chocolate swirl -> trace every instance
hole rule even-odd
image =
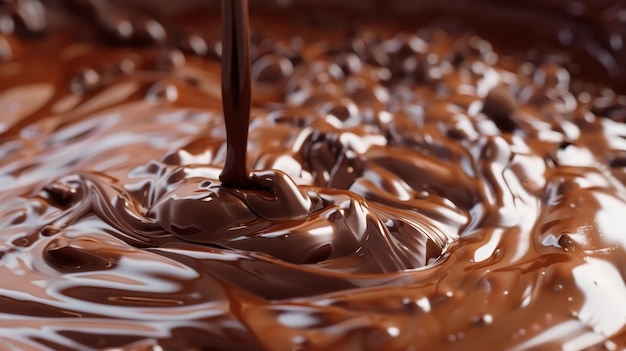
[[[165,16],[152,12],[164,34],[154,38],[115,35],[105,22],[82,23],[79,17],[129,20],[136,34],[141,27],[130,6],[72,1],[69,7],[49,3],[45,37],[20,31],[0,33],[0,156],[0,277],[0,341],[9,347],[64,350],[121,348],[130,350],[249,349],[465,350],[470,349],[619,349],[624,347],[624,246],[622,213],[626,210],[623,95],[598,81],[575,74],[577,64],[564,52],[498,48],[493,42],[449,24],[419,28],[399,21],[376,20],[363,24],[336,14],[307,14],[308,22],[289,21],[270,13],[253,17],[251,54],[253,83],[248,165],[254,187],[243,189],[223,187],[218,179],[227,155],[219,85],[219,20],[207,21],[205,15]]]

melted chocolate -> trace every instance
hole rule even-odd
[[[252,17],[250,50],[252,87],[248,159],[235,174],[249,176],[250,187],[223,186],[219,179],[229,158],[224,119],[230,105],[220,95],[220,55],[232,52],[219,44],[220,20],[214,9],[164,16],[157,11],[140,16],[128,2],[72,1],[40,7],[33,1],[0,3],[0,278],[0,341],[12,348],[70,350],[119,348],[131,350],[247,349],[360,350],[584,349],[617,350],[626,347],[626,311],[620,301],[626,296],[623,224],[626,205],[625,97],[599,79],[589,79],[585,68],[609,61],[600,53],[595,61],[572,60],[570,54],[599,42],[594,36],[573,43],[570,51],[527,49],[521,36],[517,50],[501,48],[456,22],[419,26],[392,19],[353,20],[338,13],[305,12],[269,13]],[[590,6],[603,19],[625,10],[617,6],[603,10]],[[376,11],[398,14],[400,1],[389,1],[389,8]],[[529,14],[530,0],[512,12]],[[504,7],[495,5],[485,14],[502,13]],[[404,9],[428,2],[406,2]],[[478,0],[477,8],[490,8]]]
[[[248,135],[248,127],[250,118],[251,90],[249,43],[248,5],[247,0],[223,0],[222,5],[222,97],[227,137],[227,154],[224,169],[219,177],[225,186],[232,186],[247,187],[249,182],[246,160],[246,155]]]

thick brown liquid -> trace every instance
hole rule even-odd
[[[504,51],[450,23],[422,27],[393,20],[358,21],[333,13],[294,12],[253,18],[251,48],[252,101],[247,164],[237,168],[240,176],[249,171],[251,187],[225,186],[218,180],[228,158],[220,83],[220,16],[198,11],[156,19],[140,15],[126,3],[74,0],[71,7],[37,7],[37,2],[22,1],[8,4],[15,30],[0,37],[0,345],[25,349],[92,350],[119,348],[126,350],[513,350],[609,350],[626,348],[625,271],[626,184],[625,97],[603,85],[603,79],[581,80],[571,73],[580,67],[620,60],[597,49],[597,61],[570,61],[568,55],[549,50]],[[569,30],[573,51],[600,46],[585,24],[552,16],[535,24]],[[531,1],[525,1],[512,12],[527,24]],[[612,7],[592,14],[604,20],[618,17],[620,8]],[[499,6],[481,12],[486,20],[502,18]],[[50,12],[47,23],[38,16]],[[409,1],[407,6],[432,2]]]
[[[225,186],[247,187],[249,182],[246,159],[246,154],[250,113],[251,96],[249,38],[248,7],[247,0],[222,0],[222,95],[224,114],[227,136],[227,152],[225,164],[220,179]]]

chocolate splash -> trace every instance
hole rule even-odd
[[[444,22],[440,26],[371,18],[366,22],[335,14],[288,12],[300,21],[270,13],[251,19],[252,105],[247,168],[252,170],[250,180],[265,185],[248,189],[222,186],[219,177],[227,160],[220,91],[219,16],[204,13],[142,18],[127,2],[86,2],[71,11],[49,5],[45,36],[2,32],[5,53],[0,64],[0,309],[0,342],[24,349],[85,350],[293,349],[326,350],[621,349],[625,347],[626,311],[620,302],[626,295],[624,237],[626,203],[623,107],[626,98],[600,78],[580,79],[567,51],[530,49],[504,50],[468,29]],[[621,8],[592,9],[599,18],[614,18]],[[572,45],[590,47],[599,42],[589,37]],[[527,2],[513,9],[527,17]],[[427,2],[411,1],[406,8]]]

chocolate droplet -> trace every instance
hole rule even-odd
[[[571,236],[567,234],[563,234],[559,236],[558,243],[563,249],[567,250],[571,250],[575,249],[575,242],[571,237]]]
[[[184,52],[191,53],[198,56],[204,56],[209,52],[209,48],[205,40],[201,37],[197,35],[187,35],[181,39],[180,47]]]
[[[88,92],[94,89],[100,85],[101,78],[99,73],[93,69],[89,68],[82,71],[72,78],[71,83],[70,82],[72,91],[77,94],[83,94]]]
[[[146,94],[146,98],[150,101],[155,102],[175,102],[178,98],[178,91],[177,87],[173,84],[164,82],[157,82],[151,86],[148,90]]]
[[[15,28],[18,34],[29,36],[34,34],[38,34],[44,31],[46,26],[45,10],[41,2],[34,0],[23,0],[15,3],[14,13],[15,23]]]
[[[513,119],[513,116],[517,109],[517,102],[514,96],[509,91],[506,86],[499,85],[493,88],[484,99],[482,111],[495,122],[499,129],[506,132],[515,130],[516,124]]]
[[[157,57],[156,65],[158,69],[163,70],[168,70],[180,68],[184,66],[186,62],[185,56],[180,50],[168,48],[160,51]]]
[[[336,62],[343,71],[345,75],[349,75],[357,73],[361,71],[362,67],[362,63],[359,57],[352,53],[345,53],[347,54],[342,54],[337,57]]]
[[[252,76],[255,82],[262,84],[278,84],[284,81],[284,79],[292,74],[294,69],[290,60],[278,55],[267,55],[260,58],[253,64],[252,71]]]
[[[133,73],[136,69],[136,63],[132,60],[127,58],[122,60],[115,65],[113,70],[115,74],[128,74]]]
[[[134,39],[138,42],[147,44],[163,42],[167,36],[164,27],[157,21],[151,18],[140,18],[132,22],[135,30],[135,35]]]
[[[325,115],[331,115],[343,122],[346,122],[349,118],[358,114],[358,108],[353,102],[348,99],[343,99],[342,101],[336,102],[330,102],[321,107],[321,112]]]
[[[101,29],[107,36],[110,39],[117,42],[127,42],[133,35],[134,29],[133,25],[127,17],[112,11],[98,11],[97,16],[98,23]]]

